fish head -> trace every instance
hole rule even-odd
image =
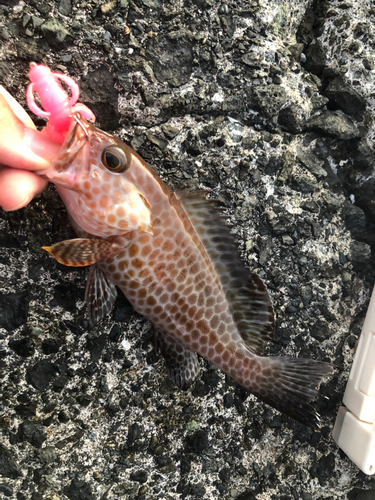
[[[77,225],[89,234],[102,237],[120,236],[133,231],[143,231],[152,233],[152,218],[150,206],[146,198],[137,188],[132,170],[134,152],[131,148],[115,137],[99,129],[87,121],[78,117],[70,130],[58,156],[52,160],[50,169],[43,173],[56,187],[67,208],[69,214]]]

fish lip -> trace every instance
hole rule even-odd
[[[34,171],[36,174],[48,180],[49,181],[71,190],[74,190],[74,185],[79,177],[72,172],[66,170],[60,173],[57,173],[52,164],[52,166],[45,170]]]
[[[89,139],[89,134],[90,124],[85,120],[79,117],[75,119],[71,126],[64,142],[61,147],[60,151],[51,161],[51,166],[48,170],[38,171],[38,173],[52,182],[68,189],[74,190],[74,185],[80,176],[69,170],[71,166],[82,149]],[[56,170],[56,164],[62,160],[65,164],[65,158],[69,158],[69,162],[66,163],[64,170]],[[83,173],[81,169],[80,175]]]
[[[72,172],[67,169],[61,172],[57,172],[52,165],[48,170],[44,171],[39,174],[40,175],[57,185],[61,186],[70,190],[74,190],[75,188],[74,186],[78,179],[78,175]]]

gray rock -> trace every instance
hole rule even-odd
[[[371,249],[370,245],[362,242],[355,241],[350,244],[350,259],[354,264],[356,269],[361,270],[368,266],[369,260],[371,256]]]
[[[71,500],[94,500],[95,496],[93,495],[91,486],[83,480],[78,479],[74,478],[70,484],[63,489],[63,493]]]
[[[370,175],[363,178],[361,177],[355,181],[351,186],[351,191],[354,193],[356,202],[359,206],[365,208],[367,212],[371,215],[373,221],[375,217],[375,179],[372,172]]]
[[[311,152],[300,147],[296,147],[296,158],[313,174],[318,178],[323,178],[327,176],[327,172],[323,167],[324,162],[317,157]]]
[[[44,19],[41,18],[36,16],[33,16],[31,17],[33,26],[34,29],[39,27],[40,26],[44,23]]]
[[[254,67],[260,67],[262,59],[262,58],[259,53],[254,52],[250,52],[248,53],[243,55],[241,59],[247,66]]]
[[[164,134],[170,139],[172,139],[178,135],[180,131],[179,129],[170,125],[166,124],[164,125],[162,125],[161,128]]]
[[[36,389],[42,391],[46,390],[50,383],[54,378],[57,374],[57,368],[54,364],[49,361],[43,359],[38,361],[32,366],[27,370],[27,378],[29,383]]]
[[[32,339],[26,337],[19,340],[11,340],[9,343],[9,347],[19,355],[19,356],[28,357],[33,355],[35,351],[35,345]]]
[[[320,40],[312,40],[314,41],[310,44],[305,52],[306,58],[306,62],[304,65],[305,70],[319,76],[321,76],[325,67],[326,63],[326,53],[324,48]]]
[[[363,137],[358,143],[356,151],[354,157],[354,162],[355,166],[361,169],[372,169],[375,164],[375,154],[373,146],[367,137]]]
[[[319,189],[318,183],[315,177],[311,173],[304,169],[295,167],[291,175],[292,185],[294,189],[303,193],[312,193],[318,191]]]
[[[40,2],[36,2],[36,7],[38,11],[42,14],[48,14],[46,13],[50,12],[51,8],[47,1],[38,1]]]
[[[91,109],[97,117],[101,127],[107,130],[111,130],[116,129],[119,125],[119,121],[120,117],[118,109],[118,92],[115,86],[115,82],[113,77],[106,67],[102,66],[100,68],[88,73],[87,79],[81,84],[81,93],[83,102]]]
[[[72,29],[76,31],[80,31],[82,29],[82,25],[78,20],[74,20],[72,24]]]
[[[373,498],[374,492],[373,494],[373,489],[369,489],[353,488],[348,494],[348,500],[372,500]]]
[[[71,0],[60,0],[59,6],[58,9],[61,14],[65,16],[69,16],[71,14],[72,10],[72,4]]]
[[[192,0],[192,3],[199,7],[201,9],[206,9],[210,8],[213,4],[213,0]]]
[[[330,191],[326,191],[321,194],[321,199],[323,200],[327,210],[330,212],[334,212],[338,210],[342,204],[342,198],[338,195]]]
[[[25,323],[27,319],[30,297],[28,291],[20,292],[19,293],[5,294],[0,293],[0,326],[8,331],[12,331]]]
[[[179,87],[188,81],[191,75],[193,58],[193,41],[191,33],[186,30],[181,30],[168,33],[167,35],[161,35],[152,40],[149,44],[147,52],[149,60],[152,62],[156,78],[160,82],[166,82],[175,87]]]
[[[0,30],[0,37],[4,40],[6,41],[10,39],[10,35],[6,27],[1,27]]]
[[[14,492],[12,488],[9,486],[5,484],[1,483],[0,486],[0,493],[4,495],[4,497],[10,497],[12,496]]]
[[[367,232],[366,227],[366,219],[364,211],[359,207],[353,204],[349,204],[344,208],[343,213],[345,217],[345,223],[346,227],[350,232],[353,238],[360,241],[366,241]]]
[[[148,139],[148,140],[157,146],[162,150],[166,148],[168,144],[168,141],[156,135],[149,131],[145,133],[147,134],[146,135]]]
[[[304,306],[308,306],[312,299],[313,295],[311,286],[306,285],[301,287],[301,295]]]
[[[325,96],[345,113],[354,117],[357,119],[361,119],[366,108],[366,103],[364,97],[359,94],[352,86],[345,82],[342,77],[338,77],[331,81],[330,83],[323,93]]]
[[[66,29],[62,23],[55,19],[51,19],[43,24],[41,27],[42,33],[44,37],[50,46],[52,48],[58,51],[68,47],[71,45],[74,39],[70,32]]]
[[[363,132],[353,123],[347,115],[340,110],[335,111],[325,111],[318,116],[312,118],[305,123],[304,129],[307,131],[315,131],[344,140],[348,140],[358,138],[363,136]]]
[[[330,337],[329,324],[323,319],[319,319],[312,325],[311,329],[311,333],[314,338],[321,342],[325,340]]]
[[[372,55],[368,55],[370,56],[365,57],[362,59],[363,63],[363,65],[368,71],[372,71],[375,67],[375,61]]]
[[[321,486],[325,485],[328,481],[332,474],[335,467],[335,459],[333,453],[329,453],[327,456],[323,456],[318,462],[314,463],[311,469],[311,475],[317,478]]]
[[[52,446],[47,446],[40,449],[39,454],[40,460],[45,463],[52,463],[56,461],[57,453],[54,447]]]
[[[15,459],[14,455],[9,448],[5,447],[1,442],[0,444],[0,473],[3,477],[11,479],[15,479],[21,475],[21,473]]]
[[[303,52],[304,46],[304,44],[302,43],[297,43],[292,45],[291,44],[288,48],[289,52],[290,52],[291,56],[296,62],[300,61],[302,52]]]
[[[142,4],[147,7],[155,9],[159,9],[163,6],[162,5],[160,1],[161,0],[141,0]]]
[[[318,204],[316,202],[312,201],[306,201],[301,204],[301,208],[302,208],[307,211],[313,213],[319,213],[320,209]]]
[[[133,86],[133,82],[128,70],[119,70],[117,77],[119,83],[126,92],[130,92],[132,90]]]
[[[282,241],[283,245],[285,245],[289,246],[294,245],[294,240],[288,235],[282,235]]]
[[[31,421],[24,421],[21,426],[18,433],[21,440],[29,442],[33,446],[37,448],[41,448],[42,444],[47,438],[47,433],[44,427],[41,425]]]
[[[304,111],[298,104],[292,103],[291,105],[284,107],[279,111],[278,120],[279,124],[281,125],[282,129],[295,134],[301,133],[303,129],[303,125],[306,119]]]
[[[73,58],[71,54],[65,54],[61,56],[61,58],[62,62],[66,63],[71,62]]]
[[[258,85],[253,87],[252,94],[254,100],[256,105],[267,118],[271,118],[276,115],[285,104],[287,100],[287,95],[285,89],[279,85],[272,85]]]

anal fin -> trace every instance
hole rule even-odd
[[[85,300],[87,305],[90,322],[93,326],[101,319],[110,312],[117,297],[117,290],[114,284],[108,280],[104,274],[98,266],[95,264],[90,267],[85,294]]]
[[[195,382],[200,370],[198,359],[196,354],[188,349],[170,335],[160,331],[161,330],[155,330],[154,336],[155,340],[155,347],[159,349],[165,360],[168,372],[172,381],[182,390],[186,390]]]

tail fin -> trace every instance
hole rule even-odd
[[[312,428],[319,428],[320,417],[311,403],[312,400],[319,394],[318,389],[323,378],[332,372],[332,367],[330,364],[314,360],[301,358],[277,357],[261,358],[269,370],[264,370],[271,375],[265,377],[260,382],[259,386],[251,390],[258,398],[285,414],[305,425]]]

